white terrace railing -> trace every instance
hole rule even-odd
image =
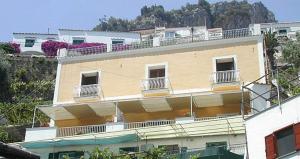
[[[74,96],[75,98],[84,97],[88,97],[99,96],[100,94],[100,85],[98,84],[94,84],[90,85],[86,85],[76,86],[74,89]]]
[[[128,50],[133,50],[140,49],[157,47],[174,45],[191,43],[196,42],[212,40],[227,39],[245,37],[252,36],[248,28],[241,28],[243,29],[226,30],[215,33],[208,32],[208,35],[206,35],[202,34],[185,37],[169,38],[162,39],[156,38],[146,41],[135,42],[130,44],[118,44],[110,45],[108,46],[104,44],[105,45],[90,47],[83,48],[67,49],[66,55],[65,53],[60,55],[60,58],[69,57],[82,56],[87,55],[100,54],[110,52],[118,52]]]
[[[167,89],[169,84],[169,82],[168,78],[164,77],[158,77],[156,78],[150,78],[142,80],[142,84],[144,92],[145,91],[150,90],[154,90]]]
[[[82,126],[68,127],[58,128],[57,133],[57,137],[67,136],[71,136],[83,134],[96,133],[102,132],[106,132],[106,125],[104,124],[102,125],[96,125]]]
[[[213,73],[212,78],[214,84],[218,84],[227,83],[237,82],[241,80],[240,79],[239,70],[228,70],[226,71],[218,71]]]
[[[167,125],[175,124],[175,120],[156,120],[158,121],[153,121],[139,122],[125,123],[124,126],[125,129],[132,129],[144,127],[156,126]]]

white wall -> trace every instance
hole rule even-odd
[[[149,140],[148,139],[147,144],[152,144],[156,147],[160,145],[174,145],[178,144],[180,148],[181,147],[187,147],[190,149],[201,148],[205,148],[207,142],[222,142],[226,141],[227,143],[232,145],[239,144],[244,144],[245,142],[245,136],[243,135],[234,135],[226,136],[228,135],[224,135],[222,136],[217,136],[195,137],[187,137],[181,138],[181,137],[170,139],[163,139]],[[103,148],[108,148],[115,153],[119,153],[119,148],[124,147],[133,147],[137,146],[139,147],[147,143],[144,139],[143,141],[139,141],[135,142],[119,144],[109,145],[96,145],[72,146],[56,147],[52,147],[40,149],[29,149],[29,150],[38,154],[41,154],[41,159],[48,159],[48,154],[51,153],[65,151],[87,151],[91,152],[94,148],[98,147]]]
[[[21,52],[30,51],[32,51],[43,52],[41,48],[41,44],[44,42],[50,40],[48,39],[54,40],[58,40],[58,35],[52,34],[40,34],[22,33],[14,33],[13,36],[13,42],[14,42],[21,45],[20,46]],[[25,43],[26,39],[34,39],[35,41],[33,47],[25,47]]]
[[[282,104],[281,107],[279,106],[272,107],[246,120],[245,125],[246,123],[246,127],[248,146],[248,150],[250,159],[266,159],[265,148],[265,136],[272,134],[275,131],[285,127],[292,124],[300,122],[300,95]]]
[[[64,42],[71,43],[73,42],[73,38],[84,38],[85,40],[85,42],[92,43],[96,42],[99,43],[104,43],[108,45],[111,45],[112,43],[112,39],[124,39],[125,44],[130,44],[133,42],[139,42],[140,40],[140,35],[139,33],[127,32],[102,32],[94,31],[66,30],[59,30],[59,41]]]
[[[43,127],[39,128],[30,128],[26,129],[25,142],[36,141],[41,140],[52,139],[56,137],[57,128],[55,127],[48,127],[42,128]]]

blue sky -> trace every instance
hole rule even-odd
[[[11,36],[13,32],[37,32],[46,33],[48,28],[50,28],[50,32],[56,33],[58,28],[85,29],[91,29],[98,23],[98,19],[104,16],[104,15],[132,19],[140,14],[140,8],[145,5],[160,4],[164,6],[166,10],[175,9],[179,8],[187,3],[197,3],[197,0],[1,0],[0,11],[0,17],[1,21],[0,26],[0,41],[11,41],[12,37]],[[277,20],[282,21],[300,21],[300,0],[262,0],[263,3],[271,10],[275,13]],[[215,2],[219,0],[209,0],[209,2]],[[250,2],[259,1],[257,0],[247,0]]]

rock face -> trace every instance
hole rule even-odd
[[[258,2],[251,4],[246,1],[233,1],[227,2],[227,1],[211,4],[204,0],[199,0],[197,4],[187,4],[180,9],[167,11],[164,10],[163,6],[159,5],[154,5],[149,7],[145,6],[141,9],[141,15],[137,17],[133,20],[126,20],[113,17],[107,18],[109,19],[103,18],[100,22],[100,24],[95,27],[94,30],[99,30],[106,31],[104,30],[115,31],[127,31],[139,29],[146,29],[153,28],[156,26],[177,27],[194,26],[201,26],[205,25],[209,28],[216,27],[220,27],[224,29],[231,29],[248,27],[252,23],[260,23],[275,22],[276,20],[274,14],[265,7],[263,3]]]
[[[262,2],[257,2],[252,4],[252,8],[250,12],[251,18],[251,23],[262,23],[275,22],[276,20],[274,14],[266,8]]]

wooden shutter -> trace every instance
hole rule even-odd
[[[295,144],[296,150],[300,150],[300,123],[298,123],[294,125],[294,130],[295,140]]]
[[[269,135],[265,137],[266,155],[267,159],[276,159],[277,155],[276,150],[276,139],[274,134],[270,134],[272,135]]]

